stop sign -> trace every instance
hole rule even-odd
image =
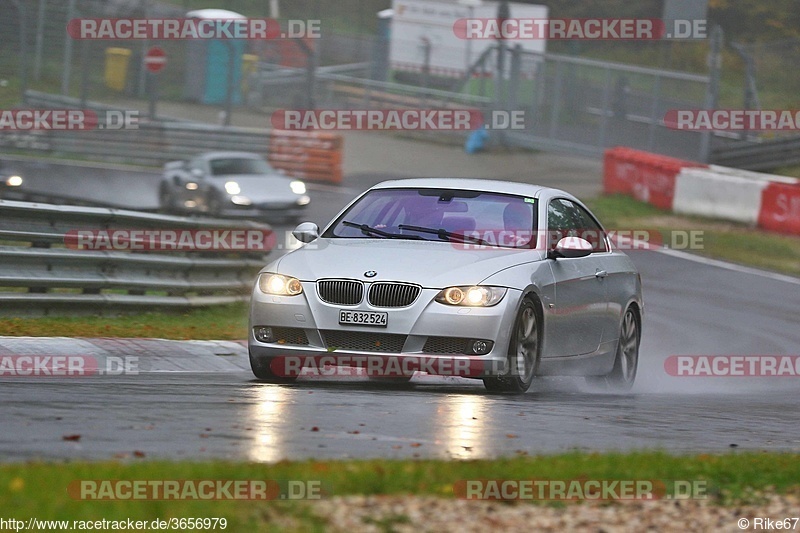
[[[158,73],[166,66],[167,60],[166,53],[161,47],[152,47],[147,52],[144,59],[145,66],[151,73]]]

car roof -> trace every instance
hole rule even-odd
[[[233,158],[260,159],[264,159],[262,156],[256,153],[237,151],[220,151],[216,152],[207,152],[199,154],[197,157],[208,160],[216,159]]]
[[[526,183],[487,179],[465,178],[410,178],[385,181],[376,185],[371,189],[404,188],[436,188],[468,190],[506,194],[536,198],[565,197],[571,199],[575,199],[572,195],[562,190]]]

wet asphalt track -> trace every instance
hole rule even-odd
[[[475,458],[563,451],[657,448],[675,452],[744,450],[800,450],[800,426],[797,413],[800,378],[683,378],[666,375],[663,362],[669,355],[800,355],[800,282],[726,268],[664,253],[642,251],[630,253],[643,275],[646,307],[639,379],[632,393],[623,395],[589,393],[578,379],[544,380],[525,396],[511,397],[486,395],[479,381],[417,377],[409,388],[393,388],[360,380],[340,382],[310,378],[289,387],[257,383],[248,372],[245,349],[236,343],[167,344],[150,353],[135,344],[105,345],[115,356],[138,355],[140,375],[72,378],[0,378],[0,457],[6,461],[41,459],[105,459],[131,457],[137,451],[150,458],[219,458],[276,461],[281,459],[375,457]],[[0,353],[93,353],[90,346],[0,339]],[[314,207],[308,218],[322,223],[355,193],[352,189],[339,192],[323,187],[314,191]],[[81,435],[78,441],[63,441],[64,435]]]

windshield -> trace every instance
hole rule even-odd
[[[457,241],[478,242],[483,245],[517,248],[529,246],[534,229],[536,203],[534,199],[494,193],[445,189],[377,189],[369,192],[347,210],[323,236],[331,238],[360,238],[371,239],[394,238],[421,239],[432,241]]]
[[[272,168],[263,159],[245,158],[223,158],[219,159],[214,159],[209,162],[212,176],[242,175],[249,174],[268,174],[274,172]]]

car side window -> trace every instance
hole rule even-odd
[[[597,222],[593,218],[584,208],[574,203],[570,202],[573,206],[576,214],[580,219],[580,236],[592,244],[593,252],[607,252],[608,250],[604,232]]]
[[[549,248],[553,250],[560,239],[570,236],[577,236],[578,226],[571,208],[571,201],[568,205],[565,200],[559,199],[552,199],[548,206],[548,234]]]
[[[191,172],[195,170],[195,169],[200,170],[204,175],[205,173],[205,166],[203,161],[199,159],[193,159],[189,161],[188,168],[189,172]]]
[[[569,236],[576,236],[587,240],[592,246],[593,252],[607,252],[607,249],[604,232],[587,211],[580,206],[569,200],[563,199],[556,199],[551,201],[548,210],[548,223],[550,230],[550,244],[552,249],[560,239]]]

